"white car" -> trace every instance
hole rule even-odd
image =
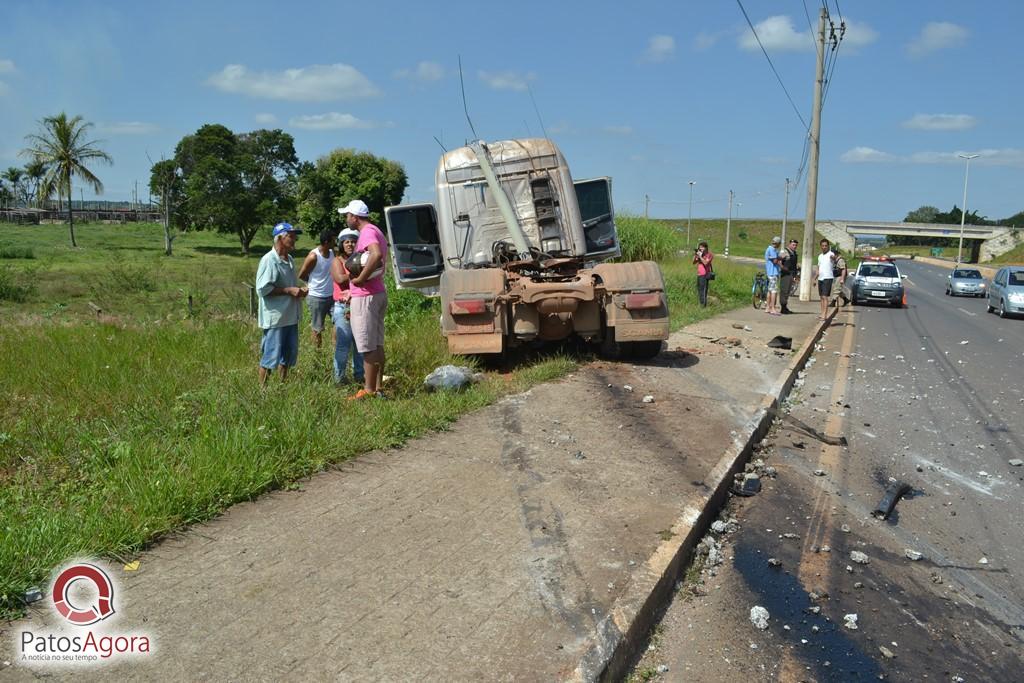
[[[855,305],[860,302],[870,302],[885,303],[896,306],[902,306],[905,291],[903,281],[906,276],[900,273],[894,261],[887,257],[867,257],[858,267],[856,273],[847,277],[843,285],[843,291],[845,298]]]

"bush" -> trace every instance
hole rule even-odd
[[[622,259],[626,261],[642,261],[647,260],[664,261],[675,257],[682,246],[682,236],[669,225],[635,216],[620,215],[615,219],[622,252]]]

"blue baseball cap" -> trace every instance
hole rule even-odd
[[[272,236],[276,238],[276,237],[285,233],[289,233],[302,234],[302,230],[299,229],[286,222],[281,222],[274,226]]]

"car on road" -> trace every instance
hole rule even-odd
[[[987,287],[984,278],[979,270],[971,268],[955,268],[947,277],[948,280],[945,292],[946,296],[971,296],[980,297],[985,296]]]
[[[859,265],[856,273],[846,278],[843,284],[843,296],[853,304],[868,301],[899,306],[903,304],[905,289],[903,279],[907,276],[901,275],[896,264],[890,257],[866,257]]]
[[[1005,318],[1011,315],[1024,315],[1024,266],[1010,266],[999,269],[988,288],[987,312],[997,311],[1001,317]]]

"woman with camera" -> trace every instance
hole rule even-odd
[[[708,285],[709,281],[715,279],[715,275],[712,265],[713,255],[710,250],[706,241],[701,241],[694,253],[693,262],[697,267],[697,287],[700,306],[706,307],[707,303]]]

